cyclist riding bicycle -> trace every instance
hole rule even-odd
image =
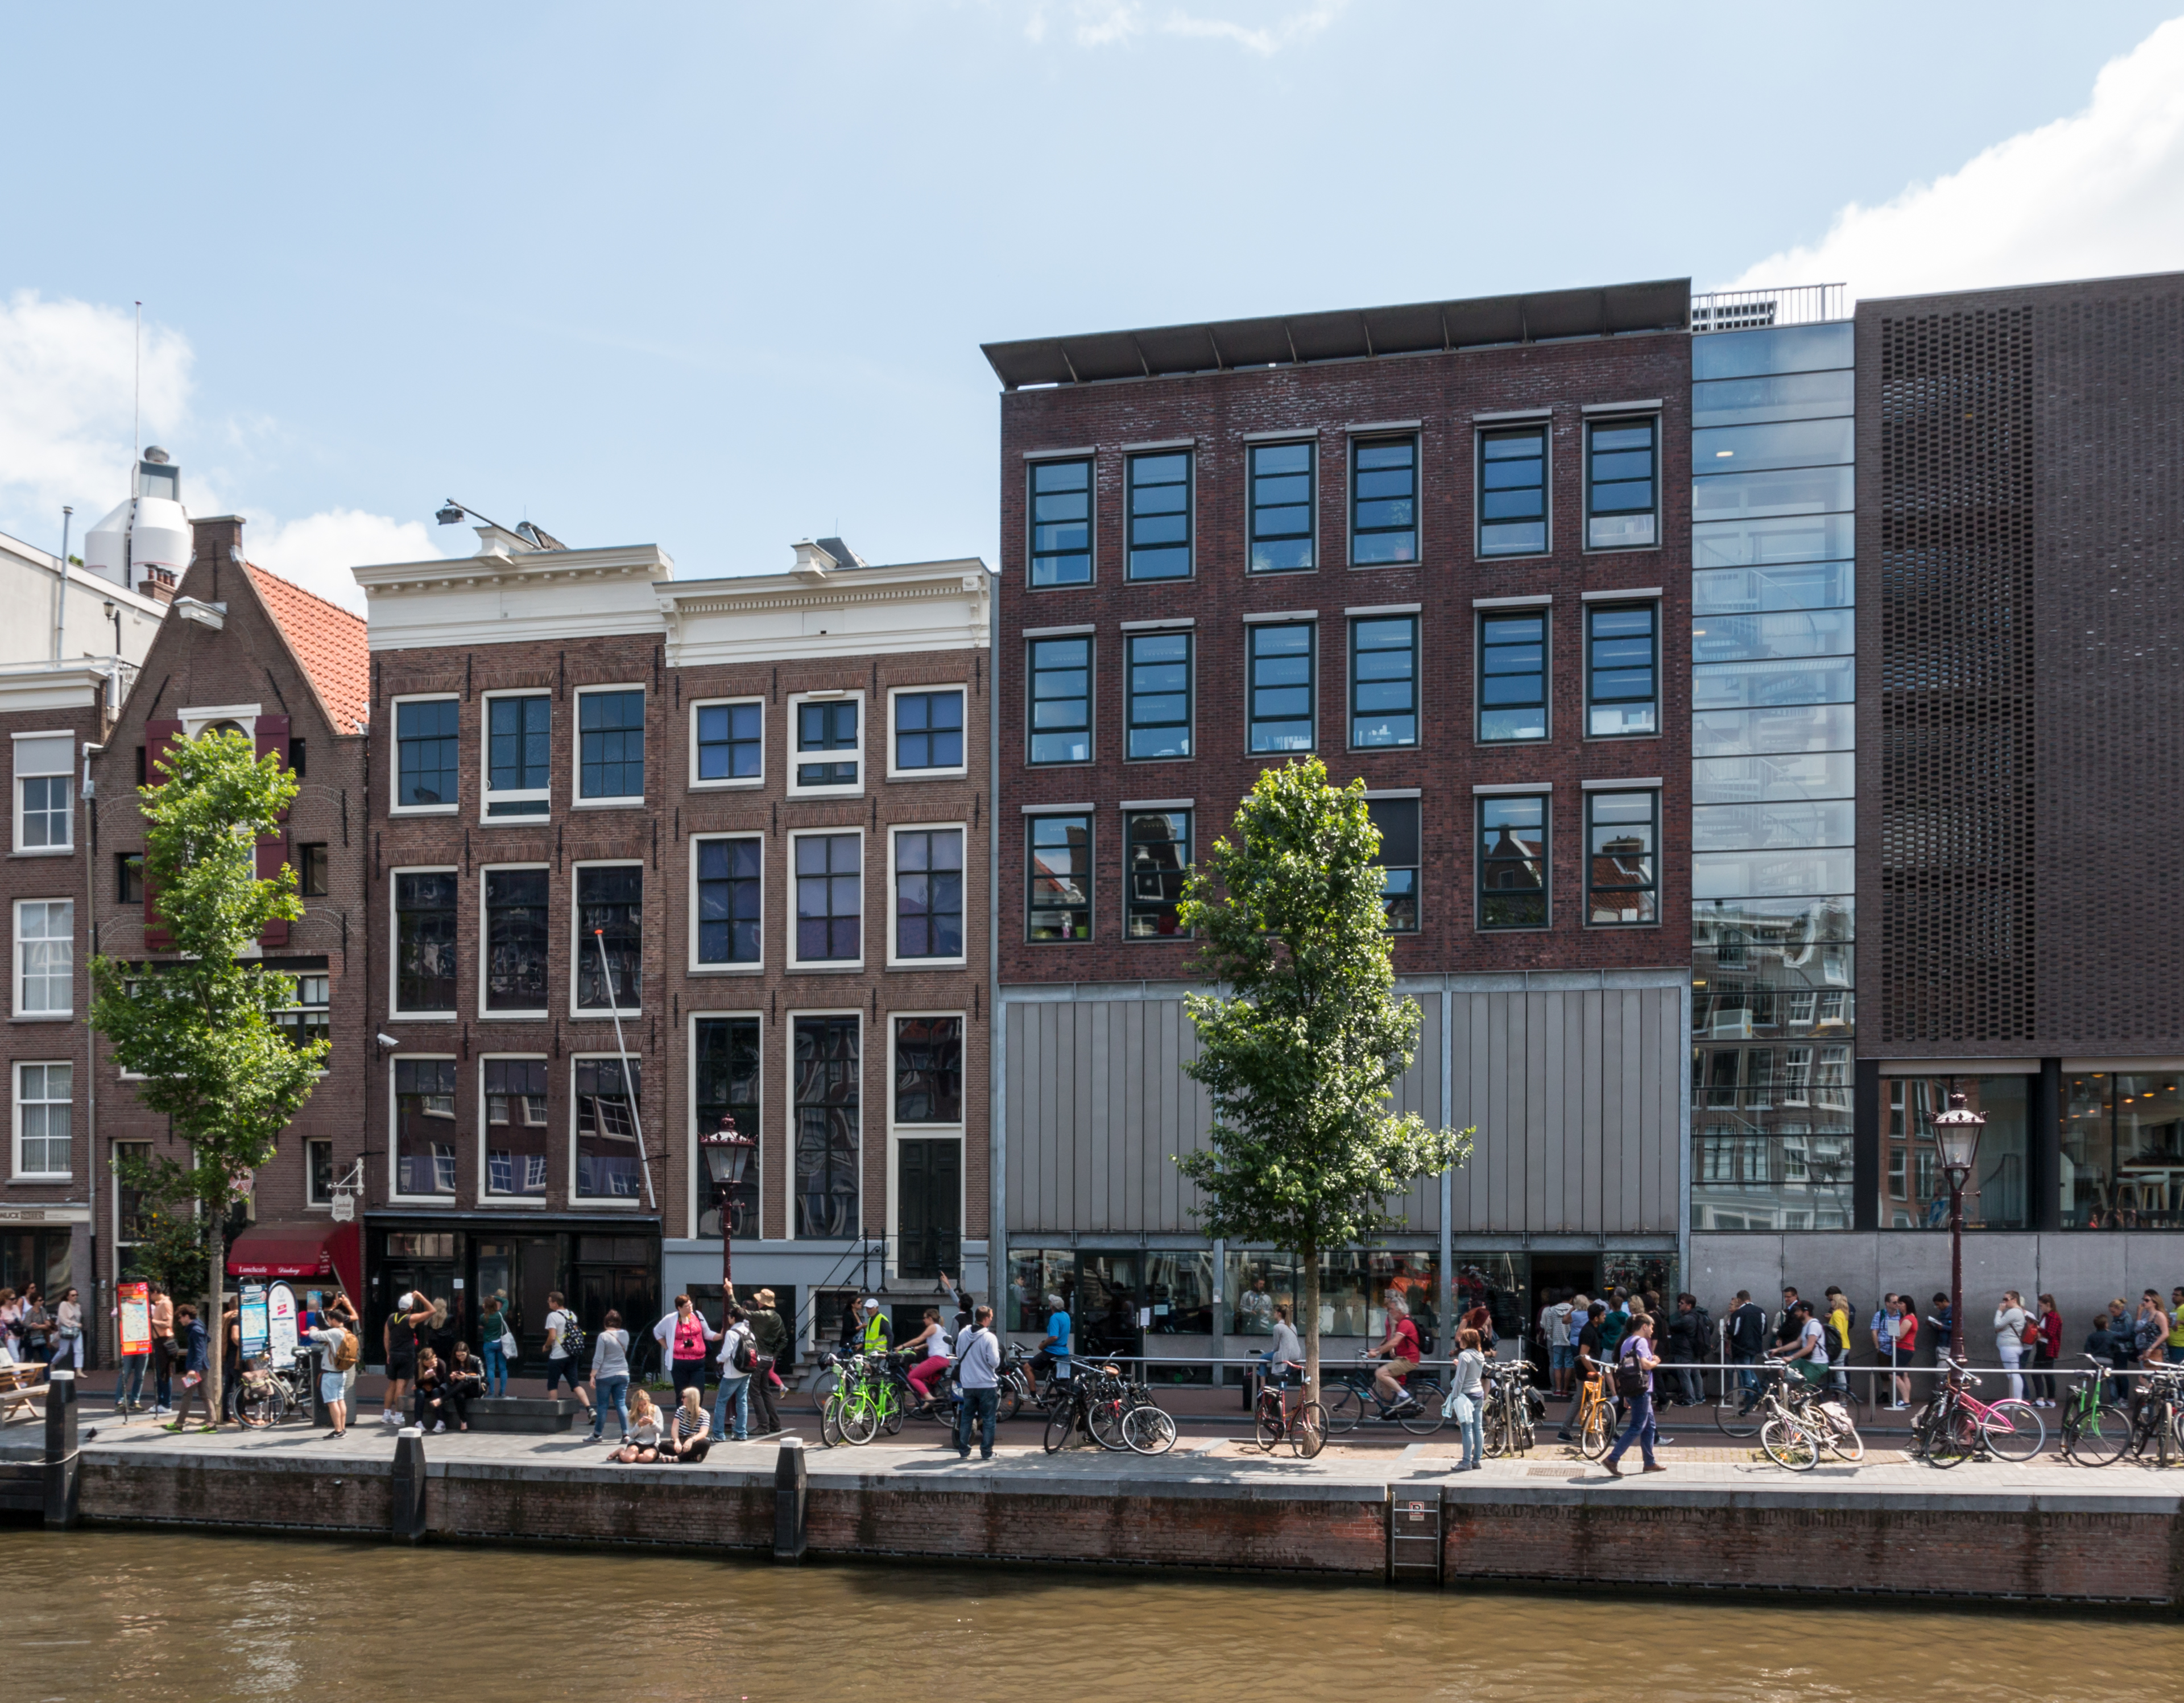
[[[1381,1344],[1366,1357],[1379,1359],[1384,1363],[1374,1372],[1373,1390],[1391,1410],[1401,1412],[1417,1406],[1416,1401],[1404,1387],[1403,1380],[1417,1369],[1422,1358],[1418,1330],[1409,1319],[1407,1305],[1397,1296],[1390,1294],[1386,1305],[1386,1335]]]
[[[1290,1375],[1285,1368],[1292,1363],[1301,1368],[1305,1355],[1297,1333],[1290,1321],[1288,1304],[1275,1304],[1273,1309],[1272,1343],[1262,1356],[1268,1382],[1287,1382]]]
[[[1050,1373],[1056,1380],[1067,1380],[1071,1375],[1071,1343],[1072,1322],[1059,1293],[1049,1293],[1044,1299],[1048,1312],[1047,1333],[1032,1362],[1034,1376]]]

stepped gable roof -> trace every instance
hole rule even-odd
[[[370,669],[365,620],[254,564],[246,564],[251,580],[324,702],[338,733],[356,734],[365,730],[370,707]]]

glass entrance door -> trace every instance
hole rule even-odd
[[[1135,1357],[1142,1351],[1139,1315],[1143,1277],[1143,1256],[1135,1251],[1123,1253],[1080,1252],[1072,1316],[1078,1351],[1084,1354]]]

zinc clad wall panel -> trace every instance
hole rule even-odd
[[[1498,1181],[1505,1170],[1507,1143],[1518,1137],[1514,1119],[1513,1077],[1511,1073],[1513,1014],[1511,1001],[1497,998],[1490,1006],[1488,1103],[1494,1141],[1483,1166],[1479,1229],[1490,1231],[1501,1228],[1501,1191]]]
[[[1514,1230],[1530,1226],[1531,1176],[1546,1142],[1556,1132],[1549,1114],[1553,1097],[1549,1086],[1551,1075],[1560,1073],[1561,1064],[1550,1049],[1548,1011],[1560,996],[1543,991],[1524,996],[1525,1050],[1523,1064],[1524,1090],[1524,1140],[1513,1150],[1507,1192],[1505,1198],[1505,1226]]]
[[[1582,995],[1585,1008],[1585,1057],[1587,1076],[1586,1110],[1580,1165],[1580,1198],[1571,1231],[1596,1231],[1602,1226],[1604,1186],[1602,1177],[1607,1103],[1611,1093],[1610,1060],[1603,994],[1589,991]]]
[[[1420,1016],[1412,1064],[1395,1081],[1389,1097],[1389,1109],[1399,1114],[1415,1112],[1430,1125],[1433,1117],[1431,1086],[1438,1078],[1438,1049],[1429,1041],[1433,1019],[1426,1014],[1429,1008],[1437,1012],[1437,1002],[1406,1001]],[[1419,1179],[1387,1205],[1405,1226],[1415,1230],[1433,1229],[1437,1222],[1439,1185],[1437,1175]]]
[[[1097,1152],[1108,1147],[1114,1126],[1114,1088],[1117,1010],[1112,1003],[1103,1002],[1080,1008],[1079,1024],[1086,1041],[1081,1078],[1085,1101],[1083,1140]]]
[[[1664,1231],[1674,1233],[1679,1220],[1683,1138],[1681,1126],[1687,1025],[1684,1019],[1680,990],[1661,989],[1652,994],[1658,1039],[1655,1054],[1658,1063],[1651,1114],[1657,1136],[1653,1144],[1658,1205],[1656,1220]]]
[[[1097,1221],[1102,1195],[1097,1172],[1104,1133],[1089,1122],[1088,1085],[1078,1081],[1073,1067],[1075,1030],[1089,1014],[1077,1005],[1056,1005],[1051,1008],[1056,1014],[1043,1064],[1052,1081],[1060,1112],[1056,1125],[1057,1138],[1063,1142],[1058,1166],[1067,1181],[1065,1214],[1055,1227],[1079,1231]]]
[[[1028,1176],[1039,1163],[1042,1142],[1028,1117],[1024,1090],[1024,1055],[1026,1049],[1026,1012],[1021,1005],[1006,1007],[1002,1017],[1006,1037],[1004,1098],[1008,1146],[1006,1175],[1006,1221],[1010,1225],[1027,1225],[1031,1221],[1025,1209]]]
[[[1551,1180],[1558,1170],[1573,1075],[1564,1053],[1567,994],[1558,992],[1544,996],[1538,1032],[1546,1062],[1535,1138],[1527,1145],[1522,1224],[1529,1228],[1545,1225]]]
[[[1180,1001],[1163,1001],[1156,1008],[1161,1026],[1160,1047],[1161,1118],[1150,1142],[1145,1147],[1140,1170],[1154,1163],[1169,1170],[1169,1156],[1181,1148],[1186,1109],[1180,1068],[1182,1057],[1180,1029],[1186,1020]],[[1167,1231],[1187,1227],[1174,1223],[1172,1205],[1157,1226]],[[1148,1192],[1150,1200],[1157,1204],[1165,1191],[1156,1187]]]
[[[1456,1231],[1468,1232],[1481,1222],[1481,1178],[1494,1136],[1485,1090],[1488,1051],[1488,1000],[1481,994],[1458,994],[1456,999],[1457,1042],[1454,1062],[1455,1115],[1475,1131],[1472,1159],[1457,1175],[1455,1187]]]
[[[1625,991],[1621,997],[1635,1021],[1638,1068],[1632,1072],[1632,1120],[1627,1142],[1635,1214],[1635,1226],[1652,1229],[1660,1223],[1660,1205],[1656,1154],[1661,1135],[1652,1113],[1658,1097],[1655,1091],[1659,1075],[1659,1026],[1656,1002],[1644,991]]]

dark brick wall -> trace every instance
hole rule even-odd
[[[1688,824],[1689,346],[1682,335],[1662,334],[1011,392],[1002,397],[1000,634],[1001,980],[1006,982],[1182,978],[1193,961],[1189,944],[1122,939],[1122,800],[1194,797],[1200,846],[1211,844],[1267,759],[1245,753],[1244,615],[1256,611],[1318,611],[1319,742],[1335,779],[1424,791],[1424,926],[1396,946],[1398,972],[1657,965],[1688,960]],[[1583,926],[1580,783],[1585,778],[1662,778],[1661,926],[1624,930]],[[1580,477],[1583,405],[1658,399],[1662,405],[1662,545],[1638,551],[1585,552]],[[1472,786],[1551,780],[1554,924],[1541,933],[1482,934],[1474,927]],[[1594,740],[1583,736],[1581,593],[1660,587],[1663,733],[1653,739]],[[1474,414],[1552,407],[1550,556],[1482,561],[1474,553]],[[1551,740],[1518,749],[1475,740],[1475,598],[1551,594]],[[1407,751],[1346,751],[1347,607],[1421,604],[1423,743]],[[1421,420],[1421,561],[1401,567],[1352,570],[1347,563],[1347,424]],[[1188,762],[1123,762],[1123,622],[1183,617],[1196,618],[1196,758]],[[1245,434],[1299,427],[1318,430],[1317,572],[1247,574]],[[1134,584],[1123,579],[1123,444],[1195,438],[1195,578]],[[1024,941],[1024,805],[1096,801],[1094,940],[1086,944],[1030,945]],[[1026,629],[1088,623],[1097,626],[1092,765],[1033,769],[1024,762]],[[1035,591],[1027,587],[1026,451],[1097,445],[1095,584]]]

